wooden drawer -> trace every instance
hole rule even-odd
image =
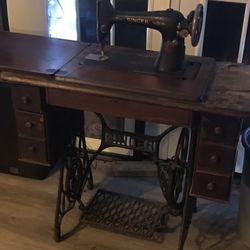
[[[12,100],[14,107],[14,108],[26,111],[37,112],[41,112],[42,110],[41,97],[41,93],[40,88],[36,87],[27,86],[21,85],[20,86],[16,85],[14,86],[12,86]]]
[[[166,107],[155,104],[150,104],[128,100],[125,100],[121,98],[112,98],[99,95],[90,94],[51,88],[46,88],[46,103],[53,106],[62,107],[73,109],[82,110],[93,112],[97,112],[105,114],[109,114],[111,116],[132,118],[140,120],[149,121],[157,123],[170,124],[174,126],[186,127],[190,127],[192,123],[193,117],[193,112],[189,110],[180,109],[176,108]]]
[[[228,201],[231,188],[232,177],[219,176],[210,174],[199,173],[195,173],[193,179],[193,181],[191,191],[191,195],[194,195],[202,198],[215,200],[220,201]]]
[[[18,135],[37,138],[44,138],[46,137],[44,119],[44,115],[40,114],[33,113],[29,112],[20,111],[16,110],[16,125],[18,133]]]
[[[201,133],[201,140],[203,140],[212,142],[225,144],[227,145],[236,146],[238,142],[239,135],[241,127],[241,119],[237,118],[230,117],[205,114],[205,115],[202,116]]]
[[[234,148],[221,146],[216,144],[210,144],[200,143],[198,150],[198,158],[197,162],[196,171],[203,171],[212,172],[218,174],[230,176],[232,174],[235,163],[235,157],[236,149]]]
[[[19,156],[19,160],[26,162],[33,162],[40,164],[40,163],[44,164],[48,164],[47,149],[47,144],[46,140],[36,140],[22,137],[18,137],[18,146]]]

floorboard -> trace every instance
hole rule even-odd
[[[172,250],[176,250],[179,235],[180,225],[180,217],[171,217],[169,221],[169,230],[163,243],[158,243],[134,238],[93,228],[89,226],[81,230],[63,242],[57,243],[53,240],[53,227],[59,169],[55,169],[47,179],[41,181],[4,174],[0,174],[0,250],[113,250],[160,250],[165,249]],[[234,250],[238,249],[245,250],[250,249],[241,242],[237,234],[237,218],[239,198],[239,184],[235,184],[229,204],[220,204],[208,201],[199,200],[198,205],[198,211],[194,216],[189,235],[186,244],[185,250],[196,250],[210,249],[215,250],[224,249]],[[164,201],[156,179],[155,177],[124,178],[111,176],[111,168],[109,163],[104,163],[98,162],[97,169],[92,170],[94,171],[95,188],[101,188],[158,201]],[[96,190],[84,193],[88,198],[92,196]]]

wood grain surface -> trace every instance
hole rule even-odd
[[[48,75],[52,75],[60,69],[65,63],[69,61],[83,49],[88,45],[84,43],[70,41],[59,39],[53,39],[51,38],[38,36],[21,34],[8,32],[0,32],[0,68],[8,70],[15,70],[23,72],[38,73]]]
[[[97,98],[101,97],[118,99],[130,105],[136,105],[136,103],[161,106],[177,109],[188,110],[194,112],[204,112],[214,114],[222,114],[232,116],[247,117],[250,113],[250,90],[249,66],[235,67],[228,67],[228,63],[217,64],[217,72],[210,75],[203,75],[208,79],[214,79],[211,83],[208,95],[207,100],[203,102],[193,102],[184,98],[178,99],[175,98],[178,84],[168,89],[162,80],[160,81],[150,74],[135,72],[129,74],[114,70],[110,70],[104,75],[98,73],[102,72],[106,71],[99,66],[96,72],[94,67],[88,67],[91,72],[89,76],[85,76],[81,70],[82,66],[79,60],[85,55],[83,49],[89,49],[89,46],[77,42],[58,40],[48,40],[44,38],[31,36],[32,44],[36,49],[33,53],[25,54],[23,48],[27,50],[29,46],[25,45],[24,47],[17,45],[19,41],[30,40],[30,35],[23,39],[23,35],[12,34],[3,42],[0,41],[0,55],[9,55],[13,56],[13,63],[9,60],[0,59],[0,79],[10,84],[14,83],[18,84],[45,87],[49,93],[53,88],[61,92],[65,100],[68,98],[64,95],[68,92],[86,95]],[[56,64],[58,68],[56,77],[46,74],[48,68],[52,68],[53,56],[48,51],[54,47],[58,53],[55,53],[60,63]],[[151,52],[140,51],[140,55],[146,55],[148,52],[151,56],[157,53]],[[112,85],[109,81],[105,81],[105,77],[113,78]],[[37,54],[40,48],[45,52]],[[133,76],[137,81],[131,84]],[[186,88],[188,94],[193,90]],[[33,71],[42,73],[37,76]],[[19,55],[24,56],[18,62]],[[126,49],[126,51],[130,50],[132,54],[134,49]],[[5,46],[7,42],[13,46]],[[71,53],[67,52],[67,48],[70,48]],[[7,35],[1,33],[0,37]],[[78,48],[77,51],[71,48]],[[97,79],[103,80],[100,83]],[[18,47],[13,49],[14,45]],[[90,79],[90,75],[94,79]],[[151,79],[153,82],[151,86]]]

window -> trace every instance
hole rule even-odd
[[[77,19],[76,4],[76,0],[48,0],[48,14],[49,36],[59,38],[73,40],[77,40],[78,37],[77,32]]]
[[[250,4],[250,0],[203,0],[206,7],[206,21],[204,37],[204,43],[200,45],[203,46],[202,54],[206,56],[212,56],[219,60],[236,62],[241,63],[250,63],[250,50],[249,45],[250,37],[249,24]]]

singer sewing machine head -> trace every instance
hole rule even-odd
[[[155,62],[155,67],[157,71],[164,72],[176,72],[181,70],[184,64],[185,52],[185,48],[184,39],[189,35],[191,35],[191,41],[193,46],[197,45],[199,41],[202,26],[203,16],[203,7],[200,3],[194,12],[192,10],[186,19],[181,12],[170,9],[162,11],[140,12],[119,12],[114,9],[109,0],[97,0],[97,33],[98,39],[102,47],[102,53],[108,35],[113,24],[118,23],[125,23],[139,25],[158,30],[162,36],[162,43],[160,52]]]

